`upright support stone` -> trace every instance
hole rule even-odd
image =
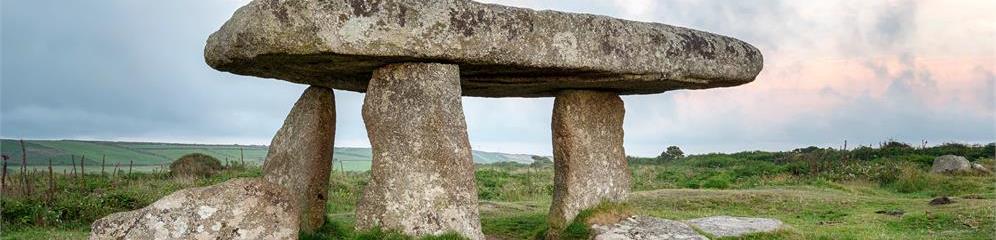
[[[474,181],[474,170],[461,101],[461,90],[458,66],[445,64],[408,63],[387,65],[375,71],[367,89],[362,114],[373,150],[372,178],[356,210],[358,230],[379,227],[399,230],[407,234],[418,235],[440,234],[449,231],[457,232],[472,239],[483,239],[477,206],[477,193]]]
[[[627,166],[623,144],[623,130],[622,126],[625,112],[623,101],[616,93],[579,90],[567,90],[559,93],[555,100],[552,122],[555,170],[555,189],[549,216],[550,229],[547,237],[556,239],[558,235],[574,218],[581,211],[595,206],[603,201],[616,202],[625,200],[628,194],[631,180],[631,174]]]
[[[324,222],[325,210],[333,153],[335,126],[335,111],[334,94],[331,89],[312,86],[305,90],[288,115],[282,127],[276,134],[271,143],[263,168],[264,178],[268,181],[279,185],[287,189],[299,208],[301,231],[309,232],[319,228]]]

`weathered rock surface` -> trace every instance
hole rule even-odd
[[[700,234],[686,224],[682,222],[643,216],[635,216],[609,226],[604,226],[596,225],[592,226],[593,233],[595,240],[708,240],[708,238]]]
[[[264,179],[282,186],[289,190],[300,211],[301,230],[312,231],[320,227],[324,222],[325,210],[333,153],[335,126],[335,111],[334,94],[331,89],[320,87],[309,87],[301,96],[288,115],[283,125],[272,140],[263,168]]]
[[[967,172],[972,170],[972,166],[970,162],[965,158],[960,156],[950,155],[946,155],[935,158],[931,169],[931,173],[946,173]]]
[[[736,39],[706,32],[661,24],[630,21],[595,15],[534,10],[473,2],[468,0],[380,0],[376,1],[256,0],[238,10],[226,24],[209,38],[205,51],[206,62],[214,68],[237,74],[281,79],[289,81],[352,91],[366,91],[373,70],[387,64],[403,62],[445,62],[459,65],[461,69],[463,94],[468,96],[507,97],[511,96],[542,97],[554,96],[560,89],[593,89],[629,94],[651,94],[677,89],[697,89],[734,86],[752,82],[762,69],[763,57],[755,47]]]
[[[972,163],[972,169],[979,172],[988,174],[992,174],[993,173],[992,170],[991,170],[983,165],[978,163]]]
[[[93,223],[90,239],[251,239],[297,239],[299,227],[296,208],[286,189],[272,183],[259,179],[237,179],[212,186],[180,190],[161,199],[142,209],[112,214]]]
[[[357,208],[357,228],[364,229],[378,226],[415,235],[439,234],[454,231],[472,239],[484,239],[481,232],[477,204],[477,193],[474,181],[472,157],[462,109],[458,65],[409,63],[388,65],[375,72],[365,97],[362,114],[373,150],[372,177]]]
[[[568,90],[560,93],[555,100],[552,123],[555,171],[555,186],[553,200],[550,210],[549,219],[551,229],[550,233],[554,234],[571,222],[581,210],[593,207],[604,201],[616,202],[625,200],[628,194],[631,180],[630,172],[626,162],[623,144],[623,120],[625,113],[624,105],[620,97],[614,93],[577,90]]]
[[[779,220],[775,219],[759,218],[733,217],[729,216],[715,216],[688,220],[687,222],[700,230],[716,237],[736,237],[754,233],[769,232],[775,231],[783,227],[783,223]]]

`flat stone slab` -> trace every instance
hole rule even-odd
[[[736,237],[754,233],[769,232],[775,231],[783,227],[783,223],[779,220],[775,219],[759,218],[736,217],[726,216],[712,216],[714,217],[699,218],[686,221],[700,230],[717,237]]]
[[[678,221],[642,216],[635,216],[609,226],[605,226],[597,225],[591,226],[595,233],[593,239],[598,240],[708,240],[708,238],[700,234],[687,224]]]
[[[435,62],[459,65],[463,96],[492,97],[548,97],[563,89],[583,89],[615,92],[621,94],[650,94],[679,89],[698,89],[735,86],[753,81],[762,68],[763,58],[758,49],[740,40],[711,33],[662,24],[630,21],[595,15],[534,10],[473,2],[468,0],[385,0],[367,1],[355,0],[333,1],[307,0],[255,0],[238,10],[226,24],[209,38],[205,51],[206,62],[216,69],[242,75],[249,75],[352,91],[365,92],[373,71],[387,64],[403,62]]]

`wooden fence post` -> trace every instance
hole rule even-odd
[[[73,155],[71,155],[72,169],[72,174],[74,178],[77,177],[76,167],[75,156]]]
[[[81,188],[85,187],[85,155],[83,155],[81,156],[80,167],[80,174],[79,183]]]
[[[129,162],[129,166],[128,175],[130,177],[132,173],[133,161],[134,160],[130,160]]]
[[[112,179],[115,179],[117,177],[118,173],[119,170],[118,170],[120,163],[121,162],[116,162],[118,163],[115,163],[114,171],[112,177]]]
[[[243,149],[244,148],[240,147],[240,160],[243,167],[245,167],[244,154]]]
[[[2,159],[2,176],[0,176],[0,191],[6,193],[7,171],[7,161],[9,157],[5,155],[0,155],[0,159]]]
[[[103,156],[102,154],[101,169],[101,176],[103,177],[105,174],[105,168],[106,154],[104,154]]]
[[[22,177],[21,175],[24,185],[24,190],[26,191],[26,195],[30,197],[32,191],[32,187],[28,178],[27,173],[27,163],[26,150],[23,139],[19,140],[22,152]]]
[[[55,191],[54,176],[52,164],[52,160],[50,157],[48,163],[49,181],[49,188],[47,200],[47,201],[50,205]]]

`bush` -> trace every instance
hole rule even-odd
[[[478,198],[482,200],[496,200],[501,198],[502,193],[501,189],[512,177],[508,172],[491,169],[482,169],[475,172],[476,183],[478,190]]]
[[[702,185],[703,188],[722,189],[730,188],[729,187],[733,182],[733,178],[729,176],[729,175],[725,173],[714,175],[706,179]]]
[[[170,171],[173,176],[209,177],[219,171],[223,170],[223,166],[219,160],[211,156],[199,153],[191,153],[183,156],[170,165]]]

